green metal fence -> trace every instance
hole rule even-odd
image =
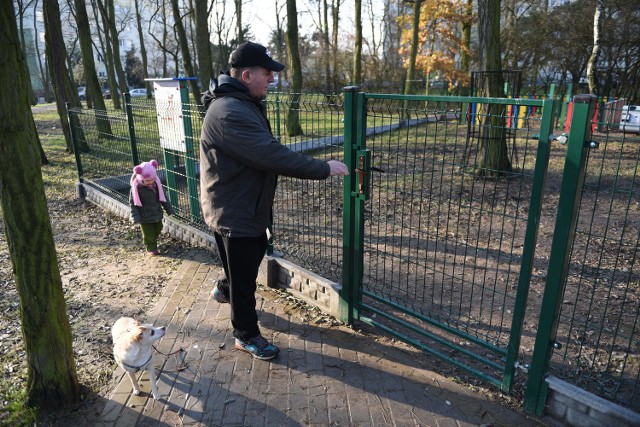
[[[638,192],[639,137],[620,133],[612,123],[591,123],[593,101],[575,104],[569,144],[551,141],[552,125],[556,117],[556,101],[364,94],[352,89],[338,96],[271,94],[266,105],[273,129],[281,143],[319,158],[344,160],[352,173],[343,180],[335,177],[323,182],[280,178],[274,208],[274,248],[289,260],[343,285],[341,314],[347,322],[362,321],[382,329],[498,387],[526,396],[525,405],[530,412],[541,412],[546,390],[543,378],[549,373],[638,411],[639,367],[639,263],[640,198]],[[197,213],[198,145],[202,114],[195,105],[181,104],[191,132],[192,151],[168,152],[159,146],[158,110],[153,101],[129,99],[125,111],[70,110],[80,179],[126,204],[132,165],[154,158],[160,162],[160,174],[181,220],[206,230]],[[584,143],[588,139],[600,143],[596,148]],[[487,155],[497,156],[498,164],[488,160]],[[286,126],[296,117],[297,127]]]
[[[577,96],[559,197],[559,206],[545,288],[525,406],[532,411],[540,412],[544,406],[545,385],[533,380],[549,372],[581,388],[640,412],[639,390],[640,386],[640,277],[638,253],[640,246],[640,179],[638,175],[640,162],[639,137],[618,132],[618,123],[602,123],[593,119],[597,98],[590,96]],[[596,129],[606,130],[597,134]]]
[[[350,252],[354,258],[345,261],[344,287],[350,303],[346,319],[357,319],[378,327],[507,391],[511,390],[517,363],[524,364],[519,344],[532,267],[546,171],[549,157],[551,125],[554,101],[354,94],[346,99],[353,103],[355,114],[344,121],[351,123],[352,152],[348,162],[365,172],[350,177],[345,184],[345,217],[351,218],[350,234],[345,233],[345,256]],[[366,138],[366,129],[387,127],[391,131]],[[518,121],[520,108],[534,111]],[[370,172],[370,164],[379,170]]]

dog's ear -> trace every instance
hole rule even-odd
[[[133,337],[134,341],[138,342],[142,340],[145,332],[146,332],[146,328],[142,326],[139,326],[135,328],[133,332]]]

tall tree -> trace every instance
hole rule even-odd
[[[242,23],[242,0],[234,0],[235,7],[236,27],[236,36],[238,45],[245,42],[244,37]]]
[[[108,30],[109,25],[107,21],[107,17],[102,13],[102,10],[98,4],[98,0],[91,0],[93,13],[97,29],[97,34],[98,40],[101,46],[105,63],[107,78],[114,109],[120,109],[121,105],[120,90],[118,84],[118,80],[115,67],[112,48],[111,37]]]
[[[230,44],[232,29],[228,24],[229,20],[227,14],[226,2],[217,2],[213,16],[214,18],[213,27],[217,44],[214,54],[214,58],[217,66],[216,71],[221,71],[228,68],[228,59],[232,50]]]
[[[355,18],[355,41],[353,63],[352,85],[360,85],[362,81],[362,18],[361,11],[362,7],[361,0],[354,0]]]
[[[67,66],[67,55],[62,32],[58,2],[54,0],[45,0],[43,3],[43,14],[45,26],[45,53],[52,82],[55,94],[56,106],[63,130],[66,142],[66,147],[68,152],[73,152],[73,144],[67,114],[66,102],[73,106],[80,108],[81,104],[74,84],[71,79]]]
[[[597,66],[601,48],[601,32],[603,24],[604,4],[604,0],[596,0],[596,9],[594,14],[593,29],[593,48],[587,66],[587,77],[590,93],[596,95],[600,95],[600,90],[597,74]]]
[[[275,10],[276,28],[272,34],[272,44],[275,48],[276,56],[287,65],[289,63],[286,51],[286,44],[284,27],[284,21],[283,10],[286,6],[286,0],[283,2],[276,0]],[[282,76],[279,74],[278,85],[278,90],[280,90],[282,83]],[[285,80],[287,80],[288,72],[288,68],[283,69]]]
[[[199,79],[204,88],[206,88],[210,79],[215,76],[214,74],[211,50],[210,35],[208,23],[208,0],[194,0],[195,8],[194,7],[195,17],[196,49],[199,65]]]
[[[36,11],[37,1],[33,0],[25,2],[17,0],[16,3],[18,7],[18,14],[19,32],[23,54],[27,59],[27,46],[25,38],[24,23],[26,9],[31,8]],[[36,134],[37,145],[40,153],[41,165],[48,165],[48,159],[41,144],[40,137]],[[30,75],[31,71],[29,69],[29,78],[27,79],[28,89],[27,89],[30,96],[30,101],[33,106],[36,102],[36,96],[32,88]],[[38,44],[37,35],[34,39],[34,43]],[[33,13],[34,17],[37,14]],[[39,62],[40,58],[38,58]]]
[[[51,91],[51,87],[49,74],[46,67],[42,62],[42,57],[40,47],[40,42],[39,37],[34,37],[35,51],[38,63],[39,74],[42,85],[44,89],[44,94],[46,102],[50,102],[53,98]],[[37,28],[37,23],[38,17],[36,13],[33,13],[33,28]],[[34,1],[34,11],[38,6],[38,0]]]
[[[464,0],[450,0],[446,1],[432,0],[425,0],[420,2],[417,38],[417,47],[415,44],[416,30],[414,26],[416,22],[415,9],[413,19],[411,35],[411,43],[406,42],[410,37],[404,37],[403,52],[408,51],[407,45],[411,50],[410,61],[416,49],[415,67],[420,70],[427,79],[426,91],[429,91],[429,80],[433,78],[445,79],[449,84],[466,84],[469,78],[468,73],[459,68],[457,59],[466,48],[460,35],[459,29],[468,17]]]
[[[190,53],[190,47],[182,20],[178,0],[171,0],[172,9],[175,22],[175,26],[182,54],[184,70],[188,77],[195,77],[196,75],[194,71],[193,64]],[[199,86],[197,80],[193,79],[188,82],[193,97],[196,104],[201,105]]]
[[[478,0],[479,22],[479,43],[482,55],[482,69],[486,74],[484,81],[483,95],[487,97],[504,97],[501,58],[500,29],[500,0]],[[480,141],[482,154],[481,162],[476,171],[477,175],[490,176],[500,176],[511,170],[511,163],[509,159],[506,142],[504,106],[495,104],[484,104],[485,110],[482,115],[483,119]]]
[[[103,19],[105,31],[108,35],[109,44],[112,55],[113,63],[117,79],[117,83],[120,94],[128,92],[128,88],[126,78],[121,60],[119,41],[119,34],[116,25],[116,20],[114,0],[96,0]],[[112,90],[112,95],[115,96],[115,95]]]
[[[420,15],[422,0],[415,0],[412,18],[410,52],[408,64],[406,66],[408,70],[406,77],[405,89],[404,94],[413,94],[414,92],[413,86],[415,78],[416,64],[417,55],[419,47],[419,33]]]
[[[340,81],[338,68],[338,51],[339,29],[339,14],[340,6],[343,0],[332,0],[332,57],[333,61],[332,74],[333,87],[334,93],[338,93],[339,83]]]
[[[27,9],[32,8],[35,12],[35,0],[16,0],[15,3],[17,7],[18,26],[22,49],[25,57],[28,57],[27,46],[25,38],[25,31],[24,27],[25,13]],[[31,85],[31,80],[30,77],[27,81],[32,105],[36,105],[36,96]],[[35,35],[34,39],[38,37]]]
[[[168,17],[170,13],[167,9],[172,7],[164,0],[156,0],[156,7],[149,21],[148,33],[154,40],[162,55],[161,64],[161,70],[160,74],[163,76],[169,76],[172,72],[177,78],[178,74],[177,66],[178,64],[178,47],[174,40],[177,38],[170,34],[168,30],[169,26],[167,24],[169,21]],[[176,65],[176,69],[172,71],[169,66],[169,57],[171,57]],[[156,33],[160,32],[159,38]],[[159,27],[161,31],[157,31]]]
[[[470,77],[470,69],[471,35],[471,31],[473,20],[473,0],[466,0],[466,5],[464,12],[465,18],[462,24],[462,43],[464,47],[461,52],[460,59],[460,66],[461,72]],[[468,95],[468,83],[463,85],[463,91],[462,95]]]
[[[291,88],[291,102],[287,116],[287,132],[288,136],[295,136],[303,134],[303,130],[300,124],[299,113],[300,94],[302,86],[302,69],[300,55],[298,47],[299,43],[298,30],[297,9],[295,0],[287,0],[287,28],[286,37],[290,69],[290,75],[292,83]]]
[[[136,24],[138,35],[142,65],[143,78],[146,79],[148,76],[148,59],[146,45],[143,34],[142,18],[139,0],[134,0],[135,13],[136,19]],[[147,97],[150,98],[152,91],[152,83],[149,81],[145,81],[145,86],[147,90]]]
[[[71,328],[66,312],[66,307],[39,162],[35,125],[30,106],[27,79],[29,75],[24,55],[20,46],[12,2],[2,1],[0,5],[0,45],[4,46],[0,60],[0,77],[3,83],[3,95],[0,100],[0,198],[4,219],[6,236],[20,302],[21,327],[25,346],[27,371],[27,401],[29,405],[44,409],[56,408],[79,400],[79,388],[72,348]],[[52,13],[52,7],[57,8],[57,1],[49,0],[45,2],[45,18]],[[24,191],[27,182],[30,191]]]
[[[330,43],[329,34],[328,5],[327,0],[322,0],[322,20],[323,24],[322,39],[322,52],[324,61],[325,71],[325,91],[330,93],[331,89],[331,66]]]
[[[96,73],[96,68],[94,58],[91,33],[89,20],[84,0],[74,0],[78,35],[80,43],[84,72],[87,93],[92,102],[95,109],[102,110],[107,110],[103,99],[101,86]],[[108,120],[98,120],[99,131],[107,135],[111,133],[110,125]]]

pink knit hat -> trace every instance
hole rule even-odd
[[[144,162],[134,167],[130,183],[132,188],[132,195],[135,206],[142,206],[138,191],[138,185],[142,184],[142,180],[155,179],[157,187],[160,202],[166,202],[162,184],[157,174],[156,169],[158,165],[157,160],[151,160],[148,162]]]

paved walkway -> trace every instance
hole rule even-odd
[[[183,263],[147,321],[168,326],[167,334],[160,342],[155,360],[158,376],[158,388],[163,398],[156,402],[149,396],[150,387],[146,372],[141,375],[141,396],[134,396],[128,379],[119,367],[114,374],[114,390],[102,413],[102,424],[110,426],[437,426],[537,426],[543,424],[522,414],[487,400],[483,396],[419,366],[414,355],[388,344],[391,340],[375,340],[341,326],[305,323],[277,294],[267,291],[259,292],[258,305],[262,333],[281,347],[281,353],[271,361],[255,360],[246,353],[234,349],[229,317],[229,306],[220,304],[209,298],[210,283],[222,275],[222,270],[209,259],[191,259]]]

